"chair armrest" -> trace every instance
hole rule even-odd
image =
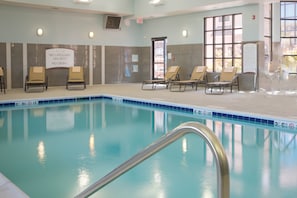
[[[219,81],[220,77],[220,74],[218,74],[214,76],[214,79],[218,81]]]
[[[237,81],[239,75],[236,74],[233,78],[232,81],[233,82]]]

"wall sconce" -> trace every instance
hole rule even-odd
[[[36,32],[37,36],[42,36],[43,34],[43,29],[41,28],[37,28]]]
[[[182,30],[182,36],[184,37],[188,37],[188,31],[186,30]]]
[[[92,32],[89,32],[89,37],[90,39],[94,38],[94,32],[90,31]]]

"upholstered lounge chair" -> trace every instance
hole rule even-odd
[[[66,85],[66,89],[69,89],[69,86],[72,85],[83,85],[83,89],[87,88],[86,87],[86,84],[84,74],[84,70],[82,66],[72,66],[74,67],[70,67],[68,73]]]
[[[157,85],[160,84],[165,84],[167,89],[170,82],[180,79],[179,78],[179,72],[181,68],[180,66],[171,66],[169,67],[168,67],[167,71],[166,71],[164,79],[157,80],[159,79],[153,80],[144,80],[142,84],[142,89],[144,89],[145,85],[146,85],[150,84],[152,89],[156,89]]]
[[[230,92],[232,92],[233,86],[236,85],[237,81],[237,77],[236,73],[237,69],[236,67],[224,67],[220,74],[216,77],[218,81],[206,83],[205,89],[205,93],[208,94],[223,94],[224,92],[225,87],[229,87],[230,88]],[[213,92],[213,89],[218,89],[218,91]]]
[[[173,81],[171,83],[170,87],[170,91],[185,91],[187,85],[189,85],[196,89],[197,91],[198,84],[204,81],[206,76],[207,68],[206,66],[195,66],[191,74],[191,76],[189,80]]]
[[[4,71],[3,67],[0,66],[0,87],[1,93],[3,91],[5,95],[6,90],[5,79]]]
[[[45,67],[43,66],[31,66],[29,69],[29,73],[26,77],[25,85],[24,89],[26,92],[28,91],[30,87],[42,87],[42,91],[47,90],[48,86],[47,77],[46,78]]]

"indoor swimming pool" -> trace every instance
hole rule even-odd
[[[228,158],[230,175],[230,197],[235,198],[294,198],[297,193],[297,142],[296,129],[289,126],[283,129],[278,128],[274,122],[268,119],[249,119],[237,116],[230,118],[218,112],[205,113],[185,107],[176,107],[168,105],[158,105],[129,100],[125,102],[120,98],[99,97],[91,100],[86,99],[76,100],[69,99],[61,101],[22,101],[12,104],[0,105],[0,172],[4,175],[31,198],[71,198],[165,134],[184,122],[193,121],[204,124],[214,132],[221,142]],[[215,160],[211,151],[199,136],[188,134],[134,168],[97,192],[91,197],[112,198],[124,197],[135,198],[179,198],[184,197],[217,198],[217,174]]]

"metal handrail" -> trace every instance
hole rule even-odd
[[[222,145],[219,140],[216,136],[210,129],[203,125],[199,123],[195,122],[187,122],[182,124],[177,127],[171,132],[160,138],[160,139],[143,150],[113,170],[105,176],[87,188],[79,194],[74,197],[77,198],[83,198],[87,197],[91,195],[103,187],[123,174],[148,158],[162,149],[175,141],[186,134],[191,133],[197,134],[204,139],[210,148],[216,160],[217,172],[217,178],[218,198],[230,198],[230,187],[229,172],[228,161]]]

